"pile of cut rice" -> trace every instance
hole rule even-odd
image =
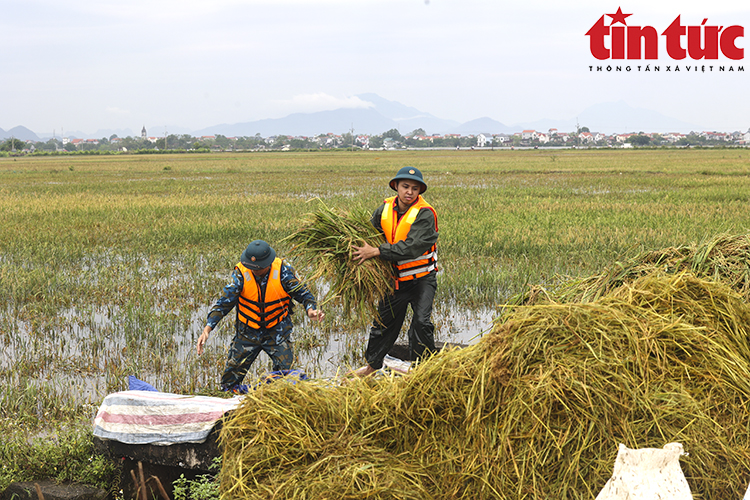
[[[611,476],[619,443],[632,448],[660,448],[669,441],[682,443],[687,454],[680,462],[695,499],[741,498],[750,479],[750,351],[747,340],[750,311],[743,291],[744,283],[729,268],[712,262],[717,271],[708,274],[684,265],[655,265],[612,282],[586,301],[554,301],[514,307],[476,346],[439,352],[407,376],[348,380],[338,385],[319,382],[274,383],[249,394],[223,426],[220,439],[224,452],[220,476],[223,499],[375,499],[521,499],[593,499]],[[748,266],[725,247],[720,258],[734,266]]]

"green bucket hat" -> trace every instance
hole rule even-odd
[[[276,256],[274,249],[266,242],[262,240],[256,240],[251,242],[242,254],[240,260],[243,265],[251,269],[263,269],[270,266],[273,262]]]
[[[394,178],[390,181],[389,185],[394,191],[397,190],[397,181],[402,179],[406,179],[416,181],[421,183],[420,194],[424,193],[427,189],[427,185],[424,181],[422,174],[417,168],[408,166],[400,169]]]

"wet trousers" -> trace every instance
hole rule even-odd
[[[378,317],[373,321],[365,354],[368,365],[376,370],[382,368],[384,358],[398,338],[402,326],[404,322],[408,307],[411,306],[413,315],[408,334],[410,357],[414,359],[421,359],[430,353],[435,351],[434,336],[434,325],[431,319],[433,304],[437,286],[436,273],[433,272],[424,277],[409,281],[399,283],[399,288],[394,294],[384,298],[378,303]]]
[[[241,384],[251,366],[261,352],[265,352],[270,358],[273,364],[273,371],[287,370],[291,368],[294,356],[292,343],[290,339],[292,328],[291,318],[288,316],[273,328],[268,330],[258,330],[250,328],[239,322],[236,327],[236,332],[229,350],[225,369],[221,378],[221,389],[230,390],[235,386]]]

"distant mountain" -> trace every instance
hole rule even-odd
[[[586,127],[593,132],[599,132],[607,134],[620,133],[636,133],[642,131],[648,133],[654,132],[663,133],[675,132],[682,133],[688,133],[692,131],[701,131],[705,129],[698,125],[684,122],[661,114],[652,110],[630,107],[625,101],[621,100],[616,102],[600,103],[585,109],[577,117],[566,120],[541,120],[517,124],[516,127],[522,129],[533,129],[539,131],[545,131],[551,128],[556,128],[561,131],[576,131],[576,122],[581,127]]]
[[[379,134],[397,126],[396,122],[385,117],[373,109],[355,109],[346,108],[330,111],[324,111],[313,113],[295,113],[282,118],[274,119],[266,119],[243,123],[218,125],[192,132],[194,136],[213,135],[219,134],[227,136],[252,136],[259,134],[264,137],[277,135],[310,136],[329,133],[342,134],[349,131],[353,128],[355,134]]]
[[[21,126],[17,126],[7,131],[0,129],[0,139],[7,139],[14,138],[25,141],[27,140],[36,141],[40,140],[38,136],[32,131],[25,127]]]
[[[312,136],[329,133],[342,134],[353,130],[355,134],[379,135],[391,129],[397,129],[404,136],[421,127],[427,134],[457,133],[464,135],[512,133],[530,129],[542,132],[555,128],[562,132],[575,132],[577,124],[594,132],[606,133],[657,132],[661,133],[703,131],[704,127],[678,120],[647,109],[630,107],[625,101],[602,103],[586,108],[576,117],[565,120],[546,119],[507,125],[488,117],[479,118],[462,124],[452,120],[446,120],[398,102],[385,99],[371,92],[355,96],[373,105],[366,108],[348,108],[312,113],[297,113],[276,119],[266,119],[241,123],[216,125],[193,131],[177,126],[146,127],[149,137],[162,137],[165,132],[169,134],[189,134],[196,137],[221,134],[228,137],[260,135],[266,137],[275,135]],[[107,138],[114,134],[120,137],[140,137],[140,129],[134,133],[128,129],[101,129],[90,135],[79,131],[66,131],[65,136],[71,138]],[[24,140],[39,140],[36,134],[27,128],[19,126],[7,131],[0,129],[0,139],[4,140],[12,136]],[[46,141],[53,134],[43,134]]]
[[[135,136],[140,137],[140,130],[136,133],[129,129],[98,129],[94,134],[90,134],[89,138],[93,138],[100,139],[106,137],[108,140],[112,135],[116,135],[121,138],[130,136],[131,137]],[[158,135],[163,136],[163,127],[162,129],[162,133]],[[148,135],[156,135],[149,132]]]
[[[475,135],[481,133],[513,133],[529,129],[544,131],[555,128],[561,131],[574,132],[577,124],[592,131],[605,133],[652,132],[680,132],[701,131],[702,127],[671,118],[651,110],[631,107],[624,101],[597,104],[584,110],[576,117],[565,120],[546,119],[513,124],[509,126],[488,117],[479,118],[462,124],[455,121],[441,119],[412,107],[382,98],[376,94],[368,93],[355,96],[374,105],[370,108],[342,109],[303,114],[298,113],[277,119],[267,119],[244,123],[219,125],[192,132],[195,136],[220,134],[228,136],[250,136],[259,133],[264,137],[281,134],[311,136],[329,132],[339,134],[354,129],[355,134],[380,134],[396,127],[404,136],[419,128],[430,134],[458,133],[464,135]]]
[[[630,107],[625,101],[621,101],[597,104],[586,109],[579,115],[579,125],[588,127],[592,131],[597,131],[605,133],[653,132],[666,133],[673,132],[688,133],[692,131],[701,131],[705,128],[698,125],[684,122],[647,109]]]
[[[502,123],[487,117],[483,117],[465,123],[452,129],[450,132],[465,135],[477,135],[481,133],[490,134],[512,133],[517,131],[515,128],[507,126]]]
[[[398,124],[397,128],[402,135],[408,134],[421,127],[427,134],[444,134],[461,123],[455,121],[438,118],[433,115],[402,104],[396,101],[391,101],[383,98],[373,93],[366,93],[357,95],[359,99],[373,104],[376,111],[382,115],[392,120]]]
[[[56,131],[52,133],[48,132],[39,134],[40,137],[44,140],[48,140],[53,137],[53,134],[59,141],[63,136],[70,139],[87,139],[100,138],[103,136],[98,136],[94,134],[88,134],[84,132],[75,130],[64,130],[60,131]]]
[[[564,120],[544,119],[531,122],[518,123],[513,125],[514,132],[519,132],[525,130],[535,130],[539,132],[546,132],[550,129],[554,128],[561,132],[566,132],[568,133],[576,131],[576,118]],[[582,127],[587,126],[591,131],[604,132],[602,131],[596,130],[585,123],[578,124]]]
[[[386,100],[375,94],[361,94],[357,97],[374,105],[368,108],[348,108],[310,113],[297,113],[276,119],[266,119],[242,123],[217,125],[194,131],[193,136],[221,134],[227,136],[253,136],[258,133],[264,137],[282,134],[297,136],[312,136],[329,133],[340,134],[348,132],[353,129],[355,134],[381,134],[391,129],[398,129],[403,136],[421,127],[429,134],[442,134],[458,125],[458,122],[438,118],[430,114],[394,101]]]

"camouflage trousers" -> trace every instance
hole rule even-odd
[[[273,364],[273,371],[287,370],[291,368],[294,356],[292,343],[290,339],[292,328],[291,320],[288,316],[272,329],[268,330],[257,330],[248,328],[243,324],[238,324],[235,335],[228,353],[228,357],[225,368],[221,378],[221,389],[228,390],[242,383],[249,369],[260,353],[265,352],[270,358]]]

